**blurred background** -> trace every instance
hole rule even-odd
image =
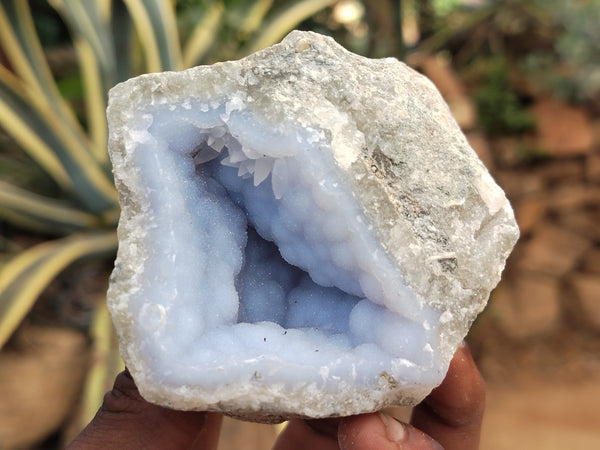
[[[106,93],[115,83],[141,73],[178,69],[241,57],[280,40],[294,28],[329,34],[349,50],[370,57],[395,56],[428,76],[438,86],[471,144],[513,204],[522,236],[509,260],[503,279],[467,338],[488,386],[488,405],[482,440],[482,449],[555,448],[600,449],[600,107],[600,2],[596,0],[301,0],[112,0],[0,0],[0,448],[61,448],[89,421],[122,365],[105,305],[105,294],[116,247],[117,202],[106,151]],[[268,449],[279,428],[227,420],[220,449]]]

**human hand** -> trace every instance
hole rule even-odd
[[[424,401],[414,408],[410,424],[403,424],[378,412],[336,419],[310,420],[291,420],[275,443],[274,450],[298,450],[302,449],[321,450],[383,450],[399,448],[413,450],[427,449],[466,450],[478,448],[485,398],[484,384],[465,343],[457,349],[445,379]],[[70,445],[67,449],[181,449],[216,450],[222,417],[219,413],[175,411],[148,403],[141,397],[128,371],[118,375],[112,390],[106,394],[103,404],[95,417]]]
[[[470,450],[478,448],[485,401],[485,390],[483,380],[473,360],[467,345],[463,343],[456,351],[444,380],[425,400],[415,407],[409,424],[403,424],[393,418],[380,413],[365,414],[337,419],[315,420],[292,420],[280,435],[275,446],[275,450],[298,450],[302,449],[327,450],[396,450],[400,448],[406,450],[442,449],[449,450]]]

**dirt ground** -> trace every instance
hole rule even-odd
[[[481,450],[532,449],[557,450],[561,449],[584,450],[600,449],[600,378],[587,380],[579,383],[555,383],[530,381],[517,386],[501,386],[487,383],[487,406],[482,435]]]

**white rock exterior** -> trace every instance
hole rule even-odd
[[[198,67],[186,71],[143,75],[112,88],[109,105],[109,148],[122,209],[119,227],[119,250],[109,289],[109,307],[120,338],[120,351],[143,396],[153,403],[184,410],[215,410],[255,420],[275,420],[286,417],[333,417],[374,411],[389,405],[415,405],[442,381],[452,356],[499,279],[506,259],[519,235],[509,202],[473,152],[432,82],[393,58],[372,60],[349,53],[330,38],[307,32],[292,32],[279,44],[237,61]]]

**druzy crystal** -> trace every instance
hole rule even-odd
[[[109,307],[119,335],[122,355],[143,396],[149,401],[178,409],[215,410],[259,420],[298,416],[323,417],[355,414],[400,404],[409,405],[420,401],[443,379],[452,355],[495,286],[518,234],[510,204],[466,141],[437,90],[426,78],[394,59],[371,60],[349,53],[330,38],[307,32],[293,32],[279,44],[239,60],[175,72],[143,75],[112,88],[108,110],[110,151],[122,209],[119,225],[119,250],[109,289]]]

